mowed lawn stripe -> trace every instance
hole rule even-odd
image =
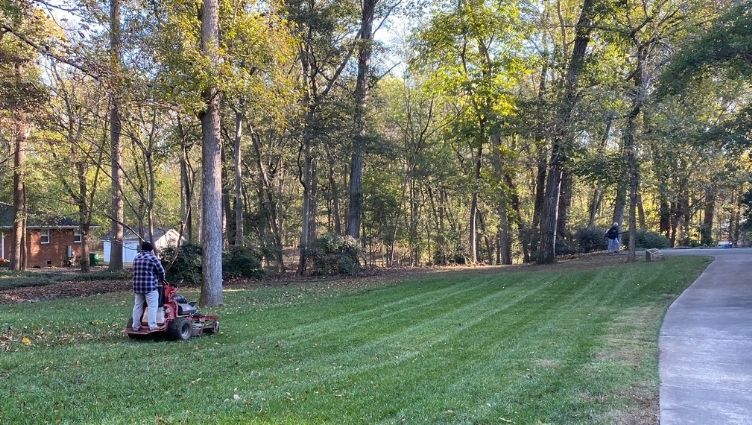
[[[384,320],[392,316],[398,316],[439,303],[447,299],[455,299],[461,295],[471,292],[479,292],[483,290],[483,285],[466,285],[462,286],[449,282],[436,282],[435,288],[421,287],[424,291],[411,296],[392,301],[385,300],[384,304],[374,304],[372,292],[364,296],[362,303],[358,303],[355,298],[345,312],[343,308],[334,308],[327,310],[325,316],[311,320],[306,315],[306,322],[290,327],[282,328],[264,335],[267,340],[273,340],[284,337],[288,341],[303,342],[312,338],[319,338],[351,330],[356,327],[361,327],[376,321]],[[390,296],[392,291],[387,291]]]
[[[522,324],[537,325],[525,317],[538,317],[542,310],[549,308],[549,304],[570,302],[568,297],[550,297],[545,295],[533,300],[527,298],[551,285],[551,280],[541,281],[542,274],[537,274],[532,279],[523,274],[509,276],[514,281],[509,288],[516,288],[505,293],[502,284],[491,281],[491,285],[484,288],[491,291],[482,299],[471,302],[466,299],[455,299],[451,309],[441,316],[421,321],[402,332],[394,334],[388,338],[375,341],[372,348],[374,356],[383,355],[384,348],[397,348],[396,355],[386,361],[379,359],[369,358],[361,359],[361,355],[352,357],[351,366],[343,365],[333,368],[327,381],[320,383],[325,388],[332,378],[346,379],[353,373],[361,374],[375,368],[383,380],[385,373],[394,372],[397,381],[405,381],[400,370],[400,364],[410,361],[432,349],[433,345],[449,339],[458,334],[464,333],[508,308],[517,304],[524,299],[524,306],[516,316],[517,320],[501,322],[495,325],[497,333],[485,333],[488,338],[498,341],[498,332],[508,328],[517,334],[524,334],[528,329]],[[431,329],[433,338],[416,338],[416,331],[422,332],[426,329]],[[577,292],[568,295],[573,298],[591,289],[585,285],[577,285]],[[297,394],[307,389],[301,386],[284,388],[286,393]],[[451,372],[444,364],[436,363],[439,372]],[[471,332],[475,339],[468,344],[479,345],[480,339],[477,334]],[[328,358],[322,363],[339,365],[335,359]],[[495,304],[500,297],[510,298],[505,303]],[[362,378],[350,379],[364,382],[370,382],[365,374]],[[366,401],[369,399],[356,394],[353,399]],[[470,284],[479,285],[475,282],[460,282],[456,285]],[[460,347],[467,344],[461,342],[451,343]],[[368,366],[356,366],[363,361]],[[406,403],[413,405],[413,401],[405,399]],[[376,347],[382,347],[377,352]]]
[[[462,298],[458,297],[451,302],[452,308],[434,304],[430,310],[441,314],[417,318],[411,315],[397,319],[401,324],[408,322],[414,324],[355,346],[352,341],[346,341],[346,350],[342,351],[342,340],[333,345],[341,349],[331,354],[316,352],[317,356],[301,347],[287,346],[293,352],[299,347],[306,357],[298,359],[291,359],[285,370],[274,369],[278,372],[285,373],[293,369],[308,376],[314,386],[321,385],[325,386],[332,382],[347,379],[352,375],[364,373],[372,369],[398,370],[399,365],[410,360],[424,352],[481,322],[505,309],[523,302],[529,296],[540,289],[540,286],[531,286],[521,293],[500,302],[499,298],[508,295],[493,288],[486,283],[466,282],[477,288],[485,288],[482,298]],[[391,322],[383,321],[357,330],[360,335],[377,334],[383,329],[397,329]],[[301,393],[308,389],[310,384],[302,385],[298,382],[290,382],[286,385],[273,390],[285,394],[289,392]],[[255,398],[272,396],[268,389],[248,395]],[[260,373],[269,373],[271,370],[261,370]],[[356,337],[360,342],[363,338]]]

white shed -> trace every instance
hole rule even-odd
[[[179,232],[174,229],[163,229],[159,228],[154,230],[154,246],[157,251],[162,250],[170,246],[176,246],[183,243],[183,239],[180,236]],[[132,232],[126,230],[123,240],[123,264],[131,264],[138,253],[138,249],[142,240]],[[107,239],[103,241],[103,261],[109,264],[111,253],[111,240]]]

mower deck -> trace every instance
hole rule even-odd
[[[164,332],[168,329],[166,325],[161,325],[157,328],[152,330],[147,327],[149,326],[143,326],[138,329],[140,330],[134,330],[131,328],[127,328],[123,331],[129,335],[147,335]]]

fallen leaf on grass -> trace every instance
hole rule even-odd
[[[29,339],[29,338],[25,336],[21,339],[21,343],[25,346],[29,347],[32,343],[31,339]]]

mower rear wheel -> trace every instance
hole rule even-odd
[[[192,323],[189,319],[182,317],[176,317],[171,323],[168,332],[173,338],[183,340],[187,340],[191,338],[192,334]]]

